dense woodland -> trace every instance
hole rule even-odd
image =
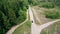
[[[28,5],[28,4],[27,0],[0,0],[0,34],[4,34],[13,26],[20,23],[26,19],[26,12]]]
[[[6,34],[7,31],[13,26],[18,24],[22,22],[26,19],[26,12],[28,8],[28,5],[39,5],[40,2],[52,2],[57,5],[60,6],[60,0],[52,0],[54,1],[50,0],[40,0],[42,1],[38,0],[0,0],[0,34]]]

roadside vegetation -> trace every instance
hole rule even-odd
[[[55,6],[53,2],[44,2],[40,3],[40,6],[38,7],[50,8],[54,8]]]
[[[27,22],[17,28],[12,34],[31,34],[31,24],[29,20]]]

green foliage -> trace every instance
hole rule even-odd
[[[26,11],[28,7],[28,0],[0,0],[0,34],[6,34],[7,31],[13,26],[20,23],[26,19]]]
[[[45,15],[47,18],[55,19],[59,19],[60,17],[60,11],[47,11],[46,10]]]
[[[12,34],[25,34],[22,32],[27,32],[27,34],[31,34],[31,24],[29,20],[27,22],[17,28]]]
[[[44,2],[46,3],[42,3],[41,2],[40,7],[50,8],[54,8],[55,6],[53,2],[47,2],[49,3]]]
[[[60,6],[60,0],[49,0],[47,1],[53,2],[56,6]]]
[[[46,31],[43,30],[41,33],[42,34],[47,34]]]
[[[57,6],[60,6],[60,0],[32,0],[31,3],[33,5],[37,5],[41,7],[48,8],[53,8]]]
[[[29,4],[31,5],[33,1],[32,0],[28,0]]]
[[[18,13],[20,15],[15,22],[19,23],[18,24],[22,22],[26,19],[26,10],[24,10],[20,9]]]
[[[29,21],[27,21],[26,25],[29,27],[31,27],[31,22]]]

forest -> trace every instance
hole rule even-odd
[[[13,26],[18,24],[22,22],[26,19],[26,13],[28,6],[28,1],[26,0],[27,1],[23,0],[0,0],[0,34],[6,34],[7,31]]]

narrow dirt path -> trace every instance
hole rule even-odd
[[[6,34],[12,34],[15,30],[16,29],[20,26],[27,22],[28,20],[28,9],[26,15],[27,13],[27,17],[26,20],[18,25],[15,26],[10,29]]]

